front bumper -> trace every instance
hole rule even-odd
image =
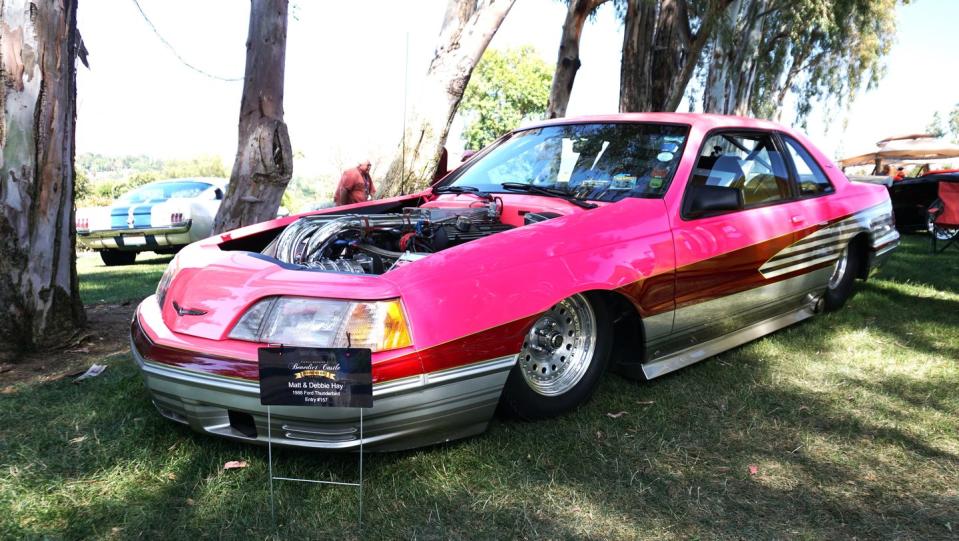
[[[158,247],[184,246],[192,242],[190,233],[192,225],[192,220],[184,223],[171,226],[140,228],[100,230],[78,232],[77,238],[80,244],[85,247],[93,250],[114,249],[130,251],[148,251]]]
[[[196,431],[247,442],[266,444],[269,430],[273,444],[329,450],[354,450],[360,447],[359,409],[343,408],[271,406],[269,426],[266,407],[260,404],[258,382],[178,368],[152,360],[142,346],[148,338],[135,318],[130,350],[142,374],[155,406],[164,417],[188,425]],[[383,451],[401,450],[463,438],[483,432],[491,419],[510,370],[517,360],[515,355],[373,385],[374,407],[364,410],[362,442],[365,449]]]

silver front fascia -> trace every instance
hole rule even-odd
[[[364,410],[364,446],[366,450],[388,451],[406,449],[453,440],[484,432],[494,413],[506,380],[517,359],[514,355],[376,384],[373,388],[374,406]],[[266,444],[267,424],[266,407],[260,404],[259,383],[176,368],[144,359],[134,346],[131,350],[156,407],[163,416],[188,425],[196,431],[243,441]],[[273,406],[270,420],[274,444],[330,450],[355,450],[359,448],[359,410],[351,408]],[[230,411],[252,416],[257,435],[253,437],[244,434],[231,425]]]

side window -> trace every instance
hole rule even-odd
[[[800,195],[805,196],[817,195],[834,192],[834,188],[823,171],[802,145],[790,137],[783,135],[783,140],[793,162],[798,176],[798,183]]]
[[[742,192],[744,204],[746,208],[788,200],[791,196],[787,170],[781,154],[776,148],[769,134],[757,133],[722,133],[710,137],[703,146],[690,182],[694,185],[706,185],[738,188]]]

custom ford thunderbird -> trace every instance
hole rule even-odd
[[[483,433],[497,407],[524,419],[540,419],[568,412],[589,399],[607,368],[630,378],[655,378],[843,304],[861,280],[899,245],[886,187],[851,182],[801,134],[772,122],[724,116],[652,113],[558,119],[510,132],[424,192],[277,219],[209,238],[184,248],[170,264],[153,295],[142,302],[132,323],[132,352],[160,414],[201,432],[239,440],[338,450],[360,447],[360,409],[273,406],[269,417],[258,393],[258,351],[273,344],[330,350],[363,348],[372,351],[373,406],[364,412],[362,442],[367,449],[404,449]]]
[[[190,243],[207,237],[212,233],[213,221],[223,197],[225,180],[214,178],[164,180],[145,184],[122,195],[109,207],[77,209],[76,226],[80,245],[99,252],[104,264],[110,266],[132,264],[140,251],[173,253]]]

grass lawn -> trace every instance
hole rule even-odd
[[[138,254],[134,265],[110,267],[105,266],[96,252],[84,252],[78,256],[77,268],[80,279],[80,290],[81,298],[85,305],[105,303],[136,302],[153,293],[160,278],[173,256],[169,255],[159,255],[149,252]]]
[[[278,537],[395,539],[502,538],[942,539],[959,537],[959,253],[930,256],[926,237],[907,237],[892,261],[838,313],[821,316],[660,379],[639,384],[609,374],[594,399],[573,414],[537,424],[495,419],[486,435],[417,451],[367,456],[364,529],[356,529],[356,493],[346,488],[278,483]],[[68,381],[15,385],[0,395],[0,538],[265,538],[273,535],[268,500],[266,450],[203,436],[161,418],[152,407],[127,353],[106,359],[110,367],[102,376],[76,385]],[[164,265],[152,263],[114,270],[91,266],[80,264],[83,293],[87,300],[137,298],[150,293]],[[279,475],[354,481],[357,457],[287,450],[274,453]],[[228,460],[247,460],[246,469],[223,471]]]

